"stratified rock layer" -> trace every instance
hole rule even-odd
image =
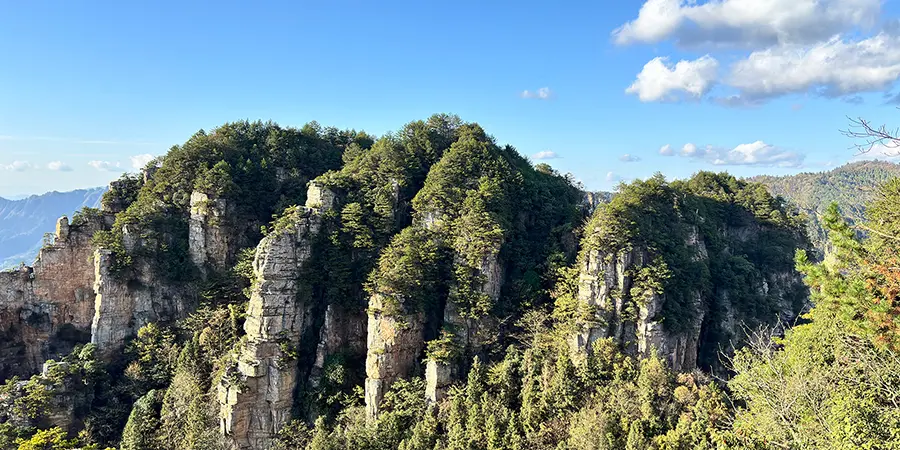
[[[373,419],[377,417],[382,399],[392,384],[400,378],[408,376],[415,367],[424,348],[424,333],[425,317],[424,313],[410,314],[385,314],[385,298],[380,294],[371,296],[369,308],[366,369],[365,394],[367,417]],[[396,298],[389,301],[398,301]]]
[[[90,262],[92,257],[91,240],[93,234],[105,225],[103,216],[86,217],[79,225],[71,225],[65,216],[58,221],[55,239],[42,249],[33,267],[23,267],[17,270],[0,272],[0,380],[15,375],[29,375],[39,372],[44,361],[68,353],[76,344],[88,342],[94,308],[94,271]]]
[[[128,338],[135,336],[140,328],[152,322],[170,322],[185,316],[190,312],[192,301],[185,289],[181,286],[161,282],[150,262],[138,258],[134,261],[130,276],[124,276],[114,273],[115,255],[108,250],[100,248],[94,252],[94,290],[96,294],[94,301],[94,311],[91,328],[91,343],[95,344],[103,355],[110,355],[122,348]],[[126,248],[128,240],[126,236]]]
[[[189,236],[189,250],[190,256],[195,265],[203,271],[208,267],[218,270],[224,270],[233,259],[235,246],[232,241],[235,235],[226,224],[229,214],[228,203],[225,199],[210,198],[207,194],[195,191],[191,194],[190,203]]]
[[[688,311],[683,314],[689,321],[676,332],[665,325],[663,310],[667,298],[665,293],[639,287],[635,276],[640,269],[651,264],[651,255],[645,248],[633,248],[610,254],[596,249],[586,252],[581,259],[578,283],[578,302],[594,312],[592,319],[581,322],[579,331],[569,338],[573,355],[584,355],[598,339],[610,338],[629,354],[646,357],[655,352],[666,360],[674,371],[689,371],[698,367],[698,359],[703,351],[719,354],[739,345],[743,337],[743,331],[739,329],[745,322],[736,318],[736,314],[728,300],[727,286],[714,286],[714,298],[704,298],[699,291],[689,293]],[[766,318],[773,325],[790,322],[799,314],[792,302],[791,296],[802,282],[794,270],[781,272],[764,270],[755,289],[778,304],[778,317]],[[684,245],[693,250],[694,261],[708,262],[709,255],[703,238],[694,226]],[[727,341],[717,342],[718,349],[701,349],[704,326],[714,327]],[[757,230],[725,230],[725,234],[743,241],[755,239]],[[724,319],[716,323],[707,323],[706,318],[712,308],[720,312]]]
[[[244,327],[247,337],[237,349],[236,366],[229,369],[218,388],[218,398],[221,416],[220,429],[234,449],[269,449],[279,429],[290,419],[295,390],[300,382],[300,371],[296,360],[302,337],[312,325],[312,302],[301,278],[303,271],[312,255],[312,241],[321,226],[320,211],[312,208],[298,208],[289,218],[261,242],[257,249],[254,264],[255,281]]]

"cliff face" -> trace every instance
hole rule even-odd
[[[189,240],[189,253],[194,264],[202,270],[208,267],[218,270],[225,270],[234,259],[235,243],[230,241],[234,240],[235,234],[226,223],[230,215],[227,201],[223,199],[210,198],[208,194],[194,191],[190,199]]]
[[[621,241],[616,230],[618,217],[609,215],[614,208],[622,208],[621,203],[600,211],[586,231],[585,248],[579,257],[576,302],[586,316],[578,321],[577,330],[570,338],[570,347],[574,356],[585,355],[597,340],[609,338],[627,353],[642,356],[655,352],[667,360],[673,370],[687,372],[699,367],[715,371],[723,369],[721,355],[741,346],[745,338],[745,327],[767,326],[778,331],[795,319],[805,308],[805,292],[801,278],[787,257],[795,246],[803,246],[798,227],[749,218],[750,212],[724,202],[706,212],[688,217],[675,207],[659,238],[647,239],[648,230],[629,230],[630,238]],[[787,244],[777,263],[771,259],[772,255],[758,250]],[[730,207],[734,212],[732,218],[723,222],[713,213]],[[669,199],[676,205],[679,191],[675,190]],[[647,229],[664,227],[650,221]],[[695,201],[709,203],[705,197],[698,195]],[[633,204],[641,205],[649,202],[641,199]],[[629,215],[620,209],[616,214]]]
[[[189,313],[193,304],[193,298],[183,286],[171,285],[161,281],[159,276],[149,262],[138,259],[134,264],[134,271],[127,277],[121,277],[111,271],[116,257],[108,249],[96,249],[94,257],[94,289],[96,293],[90,340],[103,354],[110,355],[122,349],[128,338],[135,336],[140,328],[152,322],[171,322],[185,316]]]
[[[0,337],[0,380],[15,375],[29,375],[39,371],[44,361],[68,353],[77,344],[87,342],[90,338],[91,323],[94,315],[94,271],[91,263],[92,255],[91,239],[94,233],[108,224],[103,216],[86,217],[79,225],[70,225],[66,217],[59,219],[54,241],[42,249],[33,267],[25,267],[18,270],[0,272]]]
[[[307,334],[312,324],[313,303],[308,286],[301,276],[312,255],[312,242],[321,227],[321,209],[303,206],[280,220],[284,222],[260,243],[256,251],[253,270],[256,278],[247,312],[245,326],[246,338],[237,350],[236,365],[230,369],[217,388],[221,414],[221,431],[229,440],[231,447],[242,449],[268,449],[278,431],[291,417],[295,391],[300,383],[301,371],[296,361],[303,336]],[[322,206],[318,196],[309,195],[308,205],[318,207]]]
[[[294,416],[311,419],[322,405],[354,389],[363,375],[359,360],[365,356],[365,410],[370,421],[379,418],[386,394],[399,379],[425,374],[427,400],[439,403],[452,384],[465,378],[474,357],[493,361],[521,330],[518,319],[553,302],[550,292],[567,292],[549,325],[574,325],[569,343],[574,359],[585,356],[599,339],[610,339],[628,354],[645,356],[658,351],[674,370],[717,369],[719,352],[741,344],[743,327],[791,322],[803,305],[799,278],[792,268],[791,255],[802,243],[780,205],[728,176],[704,174],[686,182],[638,181],[614,195],[581,192],[566,178],[546,167],[537,169],[510,147],[500,148],[477,126],[466,125],[442,134],[423,126],[345,157],[345,170],[328,172],[312,182],[282,166],[269,181],[246,157],[205,161],[207,173],[180,176],[221,145],[216,141],[189,156],[177,154],[157,172],[167,179],[156,187],[149,171],[142,180],[128,179],[114,185],[105,212],[76,226],[61,219],[54,244],[46,246],[34,268],[0,273],[0,375],[35,373],[46,359],[68,352],[75,343],[93,342],[106,360],[114,359],[139,328],[154,321],[164,328],[193,313],[203,292],[204,306],[228,313],[229,323],[221,337],[193,323],[207,311],[178,324],[174,347],[186,346],[182,332],[188,329],[203,348],[202,358],[213,368],[201,391],[215,391],[212,408],[222,435],[233,449],[270,449],[279,430]],[[233,268],[238,251],[256,238],[259,222],[284,209],[254,252],[250,290]],[[331,380],[330,364],[341,364],[346,382]],[[304,198],[297,186],[308,186],[305,207],[283,207]],[[578,275],[557,289],[559,273]],[[235,305],[247,302],[246,315],[235,313]],[[332,413],[342,405],[328,404],[322,409]],[[70,410],[55,419],[65,424]],[[594,214],[582,231],[585,215]]]

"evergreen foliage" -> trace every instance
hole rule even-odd
[[[807,216],[807,229],[811,240],[818,252],[817,257],[821,258],[827,249],[829,242],[824,216],[830,203],[837,203],[852,223],[865,217],[866,204],[873,200],[881,185],[900,174],[900,165],[890,162],[874,160],[850,163],[826,172],[812,173],[808,172],[795,175],[778,177],[762,175],[754,177],[750,180],[766,185],[773,195],[784,197],[801,209]]]
[[[191,194],[197,191],[225,201],[232,213],[228,218],[240,236],[251,242],[259,241],[259,227],[288,206],[304,203],[307,182],[319,174],[339,166],[343,150],[351,145],[367,145],[372,138],[363,133],[321,127],[313,122],[300,129],[283,128],[273,123],[240,121],[223,125],[208,133],[201,130],[182,145],[172,147],[166,155],[148,166],[152,173],[148,180],[126,175],[104,196],[104,204],[128,206],[117,218],[113,230],[95,235],[96,243],[115,253],[115,271],[122,272],[129,268],[135,257],[151,260],[159,273],[175,281],[191,280],[194,269],[187,253],[187,229]],[[126,230],[134,236],[140,237],[141,245],[133,251],[126,251],[122,238]]]
[[[124,176],[104,200],[105,209],[121,210],[112,229],[94,238],[114,253],[121,277],[139,265],[170,276],[165,283],[190,284],[198,299],[196,309],[178,322],[145,324],[118,357],[100,358],[93,345],[81,346],[39,376],[0,385],[0,450],[19,448],[219,449],[227,445],[220,433],[216,386],[234,372],[234,349],[242,346],[245,304],[254,285],[253,246],[264,234],[283,232],[313,213],[302,206],[309,180],[336,202],[320,211],[321,231],[312,238],[310,259],[300,278],[313,329],[289,352],[302,377],[308,375],[324,311],[329,306],[362,314],[370,297],[379,296],[383,309],[370,312],[402,319],[420,314],[425,317],[426,357],[454,366],[457,377],[447,397],[433,404],[425,399],[425,381],[415,375],[395,382],[384,397],[377,420],[365,420],[362,357],[349,348],[326,357],[316,388],[302,383],[295,394],[294,419],[279,431],[275,449],[481,450],[580,449],[900,448],[900,275],[900,181],[887,182],[872,198],[865,221],[846,222],[836,204],[820,214],[834,250],[821,264],[807,256],[802,217],[762,185],[707,171],[671,183],[660,175],[621,186],[615,196],[586,221],[580,185],[545,164],[533,165],[510,146],[501,146],[479,126],[449,115],[436,115],[379,138],[310,124],[298,130],[260,122],[236,122],[196,135],[147,167],[147,176]],[[624,320],[634,320],[639,306],[653,296],[664,297],[660,318],[668,332],[683,331],[699,311],[705,315],[701,348],[719,348],[725,331],[716,327],[726,313],[753,332],[747,346],[725,361],[725,379],[712,380],[703,370],[676,374],[654,353],[643,359],[609,338],[597,340],[586,355],[573,353],[570,339],[577,326],[597,313],[578,301],[579,271],[589,254],[610,258],[640,248],[649,258],[633,270],[631,290],[612,294],[625,300]],[[199,282],[186,251],[192,191],[229,204],[225,220],[243,240],[229,270],[208,270]],[[782,337],[765,326],[781,308],[765,291],[768,273],[790,273],[796,267],[805,277],[816,307]],[[701,353],[701,368],[716,366],[720,354]],[[86,209],[72,224],[79,225],[101,213]],[[805,291],[798,286],[792,308],[804,307]],[[125,249],[126,234],[141,241],[136,248]],[[60,417],[75,417],[75,423],[58,423]],[[805,191],[814,203],[825,197]],[[693,243],[704,242],[703,256]]]

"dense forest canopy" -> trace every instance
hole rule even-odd
[[[297,130],[263,122],[235,122],[196,135],[149,165],[140,176],[125,175],[105,194],[103,214],[115,214],[114,223],[94,236],[94,246],[113,252],[115,275],[128,289],[147,278],[188,298],[183,314],[142,325],[119,352],[107,353],[89,342],[47,364],[44,373],[27,379],[11,378],[0,387],[0,449],[208,449],[237,447],[224,430],[223,387],[250,390],[247,355],[262,348],[276,355],[264,370],[293,377],[286,422],[257,445],[286,449],[635,449],[900,448],[900,310],[896,267],[900,262],[900,181],[887,181],[869,196],[863,224],[872,231],[862,238],[843,218],[840,203],[857,201],[842,188],[827,192],[773,179],[745,182],[725,173],[700,172],[688,179],[668,181],[661,175],[621,185],[610,200],[594,208],[572,176],[533,163],[474,124],[442,113],[379,137],[309,124]],[[833,252],[822,262],[813,262],[801,215],[765,186],[801,189],[793,197],[804,210],[833,199],[836,203],[819,213]],[[215,206],[224,213],[203,225],[227,236],[227,258],[219,264],[197,263],[190,245],[198,208]],[[268,320],[295,333],[271,337],[276,346],[247,330]],[[267,279],[282,261],[300,262],[288,278]],[[444,396],[435,396],[433,369],[449,373]],[[573,336],[587,328],[599,329],[581,350],[573,346]],[[273,286],[290,293],[282,305],[264,303]],[[683,373],[673,370],[673,354],[688,362]],[[838,173],[832,184],[854,183],[854,176]],[[781,318],[805,315],[786,331]],[[331,334],[340,336],[340,349],[328,349]],[[370,393],[371,380],[384,390]]]
[[[807,172],[795,175],[777,177],[765,175],[753,177],[749,180],[766,185],[772,194],[789,200],[808,216],[807,228],[814,245],[822,251],[828,242],[823,217],[832,203],[837,203],[844,215],[854,221],[865,217],[865,207],[874,197],[880,185],[900,175],[900,165],[885,161],[873,160],[850,163],[825,172]]]

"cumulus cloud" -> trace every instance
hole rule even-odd
[[[718,61],[712,57],[707,55],[693,61],[683,60],[672,66],[666,57],[657,57],[646,64],[633,83],[625,92],[631,94],[636,94],[642,102],[667,101],[674,101],[686,95],[690,97],[699,98],[706,94],[716,81],[718,76]]]
[[[900,156],[900,144],[895,145],[893,144],[877,144],[868,151],[863,153],[857,153],[850,161],[875,160],[889,160],[896,161]]]
[[[561,157],[553,151],[545,150],[547,151],[541,151],[532,156],[533,159],[538,160],[542,160],[557,159]]]
[[[672,156],[674,155],[674,151],[671,146],[671,145],[667,144],[663,146],[659,149],[659,154],[665,156]]]
[[[61,161],[53,161],[49,163],[48,162],[47,167],[49,170],[65,172],[69,172],[73,170],[71,166]]]
[[[520,94],[522,98],[529,99],[534,99],[547,100],[552,97],[553,93],[549,87],[543,87],[533,91],[529,90],[525,90]]]
[[[155,158],[152,154],[142,154],[140,155],[136,155],[130,157],[132,168],[139,170],[143,169],[149,162]]]
[[[722,67],[722,74],[718,76],[719,62],[709,54],[695,61],[682,61],[672,67],[663,56],[647,62],[636,81],[625,92],[636,94],[643,102],[666,101],[705,97],[714,86],[723,86],[725,91],[708,99],[727,107],[758,106],[773,98],[794,94],[809,94],[838,99],[857,105],[863,100],[858,94],[887,90],[900,79],[900,21],[883,21],[876,30],[882,11],[881,0],[646,0],[633,20],[616,29],[613,34],[618,44],[672,42],[678,46],[712,51],[738,48],[748,51],[743,54],[727,54],[728,60],[737,57],[732,64]]]
[[[701,3],[694,0],[647,0],[640,9],[637,18],[624,24],[612,33],[618,44],[653,43],[671,39],[683,47],[711,46],[722,47],[761,48],[778,44],[808,44],[822,40],[852,28],[872,26],[877,21],[881,8],[881,0],[712,0]]]
[[[691,143],[684,145],[679,155],[721,166],[736,165],[770,167],[795,168],[802,167],[805,155],[768,144],[762,141],[757,141],[752,143],[742,144],[730,149],[720,147],[708,146],[701,148]]]
[[[625,154],[621,156],[620,156],[619,160],[623,162],[637,162],[641,161],[641,158],[637,156],[629,154]]]
[[[27,161],[21,161],[17,160],[9,164],[0,165],[0,168],[7,170],[21,172],[32,169],[36,168],[36,166],[32,164]]]
[[[112,171],[116,170],[120,168],[120,163],[116,162],[104,161],[94,160],[89,162],[88,161],[88,165],[98,170],[103,171]]]
[[[786,94],[811,92],[830,97],[836,97],[887,89],[900,77],[900,38],[886,33],[881,33],[875,36],[855,42],[841,39],[836,37],[810,47],[790,45],[779,46],[751,53],[746,59],[739,61],[732,66],[726,83],[740,91],[742,97],[757,98],[770,98]]]
[[[622,177],[618,175],[613,172],[608,172],[606,176],[606,181],[609,182],[617,182],[622,180]]]
[[[689,157],[697,155],[699,151],[698,147],[694,144],[690,143],[688,143],[683,146],[680,154],[683,156],[689,156]]]

